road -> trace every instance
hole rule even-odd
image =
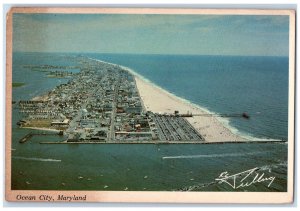
[[[114,86],[114,98],[112,104],[112,112],[111,119],[110,130],[108,138],[108,141],[112,141],[115,140],[115,131],[114,127],[115,121],[116,112],[117,100],[119,88],[120,81],[118,80]]]

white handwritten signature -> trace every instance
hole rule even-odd
[[[257,167],[235,174],[231,175],[226,171],[221,173],[218,178],[214,179],[219,182],[219,184],[225,183],[229,185],[234,189],[240,189],[238,188],[248,187],[256,183],[268,182],[268,186],[269,188],[274,181],[276,177],[272,176],[265,176],[265,173],[256,172],[260,169]]]

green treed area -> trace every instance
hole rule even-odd
[[[25,85],[25,83],[19,82],[13,82],[12,85],[12,87],[20,87]]]

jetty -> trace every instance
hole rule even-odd
[[[44,141],[38,143],[42,144],[154,144],[158,145],[177,144],[202,144],[206,145],[207,144],[211,145],[212,144],[216,145],[221,144],[258,144],[277,143],[287,143],[287,141],[285,140],[275,140],[255,141],[225,141],[227,142],[221,141],[217,142],[213,142],[201,141],[203,142],[186,140],[182,141],[137,141],[133,140],[131,141],[115,141],[95,142],[90,141],[74,142],[60,141],[62,142]]]
[[[30,133],[26,135],[19,140],[19,143],[24,143],[28,141],[33,135],[34,134]]]
[[[62,135],[62,132],[61,131],[57,133],[47,133],[43,132],[39,133],[33,133],[31,132],[25,135],[24,137],[20,138],[19,143],[25,143],[30,140],[33,136],[51,136]]]

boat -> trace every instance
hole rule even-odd
[[[246,112],[242,113],[242,117],[248,119],[251,117],[246,113],[244,113]]]

